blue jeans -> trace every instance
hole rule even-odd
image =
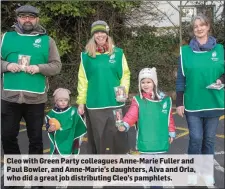
[[[214,147],[216,135],[216,130],[218,126],[219,122],[219,117],[201,117],[186,115],[189,131],[189,139],[188,154],[214,154]]]

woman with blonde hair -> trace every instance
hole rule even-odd
[[[84,52],[81,53],[81,61],[78,76],[78,98],[77,96],[78,111],[81,115],[85,113],[87,122],[88,144],[88,154],[123,154],[128,152],[128,148],[127,133],[122,133],[117,130],[113,113],[112,111],[120,108],[124,109],[125,102],[117,102],[113,87],[124,86],[126,90],[126,95],[128,95],[130,80],[130,73],[125,56],[122,49],[115,46],[113,41],[109,34],[109,25],[104,21],[98,20],[91,25],[91,38],[87,44]]]

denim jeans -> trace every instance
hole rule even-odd
[[[188,154],[214,154],[214,147],[216,135],[216,130],[218,126],[219,122],[219,117],[201,117],[186,115],[189,131],[189,139]]]

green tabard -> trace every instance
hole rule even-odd
[[[168,151],[169,145],[169,120],[170,112],[172,105],[171,98],[167,97],[159,101],[155,101],[147,99],[141,99],[139,95],[135,96],[135,98],[137,102],[139,107],[138,129],[137,145],[138,151],[145,153],[150,152],[164,152]]]
[[[55,134],[49,133],[49,137],[51,142],[50,149],[50,153],[52,154],[53,153],[55,148],[57,148],[58,152],[63,155],[66,154],[71,154],[73,153],[77,155],[78,151],[73,151],[72,147],[74,139],[81,137],[82,135],[86,133],[86,126],[84,122],[80,116],[77,112],[77,108],[73,107],[70,107],[69,109],[63,112],[56,112],[53,110],[50,111],[47,116],[49,118],[54,118],[58,120],[60,122],[62,130],[59,130],[55,131]]]
[[[30,56],[30,65],[43,64],[48,63],[49,51],[49,37],[46,35],[21,35],[16,32],[6,32],[3,38],[2,49],[1,51],[3,60],[14,63],[19,63],[19,56]],[[39,93],[41,94],[45,92],[46,85],[45,80],[45,76],[39,73],[33,75],[22,71],[17,73],[7,72],[3,73],[3,89],[11,91],[24,91],[32,93]]]
[[[124,105],[124,103],[117,102],[115,96],[114,87],[120,86],[120,81],[122,77],[122,59],[123,53],[122,49],[115,47],[113,55],[104,54],[96,55],[96,58],[92,58],[86,53],[82,53],[82,60],[86,76],[88,81],[87,100],[86,104],[89,109],[95,109],[101,108],[116,107]]]
[[[218,44],[215,48],[210,51],[204,52],[193,52],[189,46],[183,46],[181,55],[182,59],[182,67],[183,73],[186,79],[186,84],[184,94],[184,105],[186,110],[192,112],[206,110],[220,110],[224,109],[224,90],[207,89],[206,87],[211,84],[215,82],[224,72],[224,52],[223,46]]]

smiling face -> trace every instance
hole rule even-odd
[[[206,23],[199,19],[197,19],[194,21],[193,30],[194,34],[196,38],[200,40],[205,39],[209,38],[208,37],[208,35],[210,28],[209,24]]]
[[[140,84],[141,90],[145,91],[144,92],[149,94],[149,93],[153,92],[154,87],[154,83],[151,79],[147,78],[143,79],[142,79]]]
[[[107,38],[108,37],[106,33],[102,32],[96,32],[95,34],[94,32],[94,36],[95,42],[98,44],[96,45],[102,46],[106,44]]]

